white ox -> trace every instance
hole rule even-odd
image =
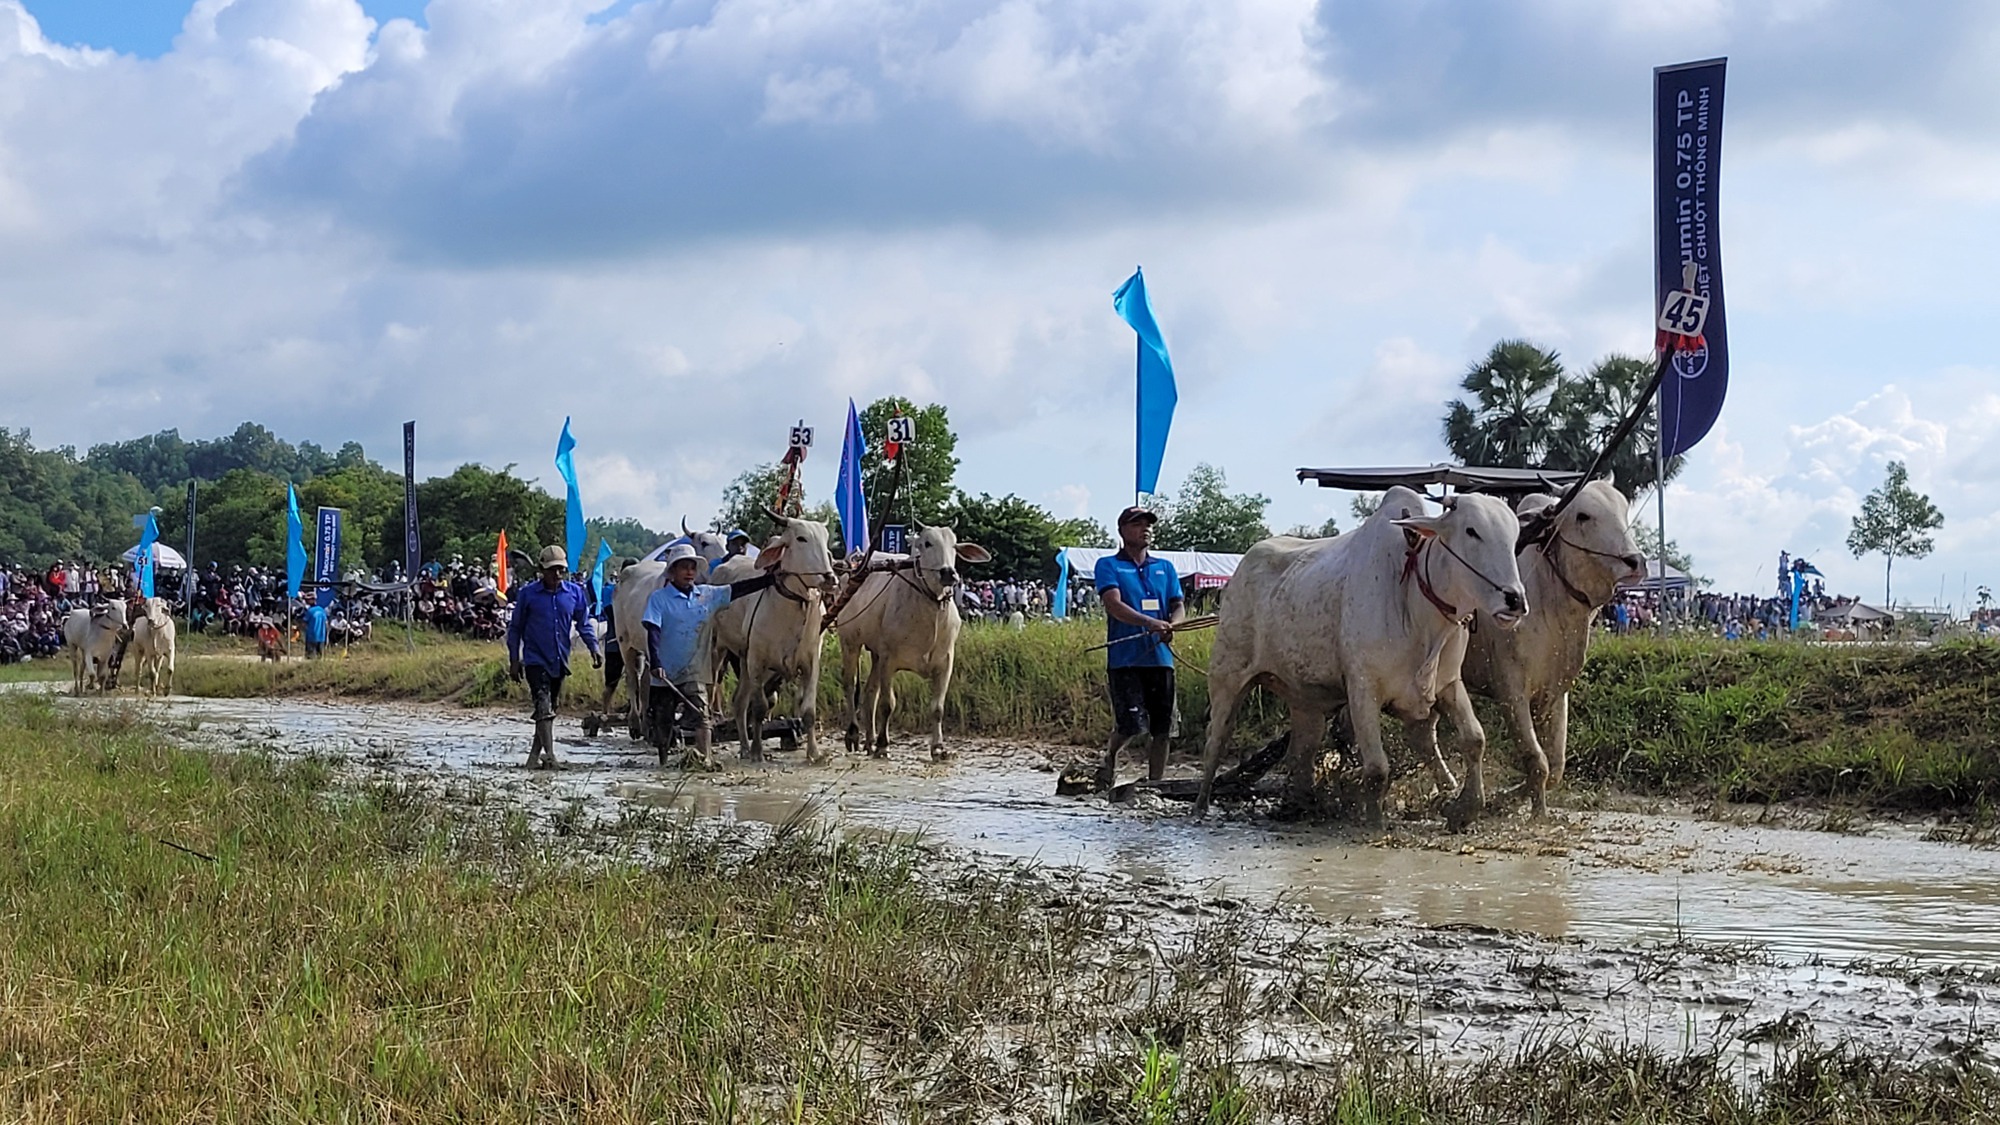
[[[985,563],[992,557],[982,546],[960,542],[950,527],[924,527],[919,530],[912,555],[873,555],[868,572],[843,606],[836,626],[841,645],[843,698],[846,706],[845,739],[849,753],[872,743],[872,754],[886,756],[889,717],[894,708],[893,675],[907,670],[929,679],[930,690],[931,755],[935,761],[946,758],[942,730],[945,699],[954,669],[956,644],[962,623],[954,594],[958,586],[957,563]],[[859,666],[864,649],[870,657],[870,669],[864,692],[859,682]]]
[[[740,671],[734,708],[743,757],[754,761],[763,755],[762,724],[777,686],[788,679],[799,683],[799,717],[805,728],[809,761],[823,763],[814,728],[822,646],[821,624],[834,577],[826,523],[778,516],[772,512],[777,530],[753,565],[774,574],[775,584],[733,601],[711,615],[699,643],[715,655],[718,673],[723,661],[734,658]]]
[[[1310,796],[1328,718],[1345,704],[1362,765],[1366,821],[1379,824],[1390,768],[1382,745],[1380,716],[1386,709],[1403,718],[1414,741],[1435,727],[1425,725],[1437,706],[1451,716],[1468,770],[1466,783],[1447,807],[1454,822],[1470,818],[1484,802],[1478,763],[1485,739],[1459,675],[1467,638],[1464,622],[1480,609],[1509,626],[1529,610],[1514,554],[1519,520],[1503,502],[1487,496],[1462,495],[1439,516],[1424,515],[1424,500],[1413,491],[1400,487],[1389,489],[1376,512],[1353,533],[1329,539],[1271,538],[1256,544],[1242,560],[1223,596],[1209,676],[1210,715],[1196,815],[1206,810],[1217,766],[1237,708],[1253,683],[1272,688],[1288,706],[1291,728],[1289,760],[1291,798],[1301,804]],[[1442,791],[1457,788],[1433,741],[1425,746]]]
[[[129,651],[136,657],[135,682],[144,690],[156,695],[162,694],[162,678],[165,683],[165,694],[171,694],[175,672],[177,628],[164,599],[155,597],[144,600],[142,613],[132,624],[132,638]]]
[[[648,638],[642,625],[647,599],[665,583],[666,564],[658,561],[639,561],[627,565],[618,574],[612,600],[612,623],[623,661],[623,677],[628,697],[628,732],[634,740],[644,738],[647,695],[645,683],[649,660]],[[688,537],[700,557],[711,565],[726,556],[726,544],[720,536],[705,532],[689,532]]]
[[[1605,479],[1587,483],[1558,518],[1546,543],[1521,549],[1520,569],[1534,613],[1513,630],[1491,628],[1492,618],[1482,611],[1463,661],[1462,680],[1471,691],[1501,704],[1521,751],[1524,780],[1521,788],[1537,817],[1544,813],[1546,789],[1561,782],[1566,756],[1568,691],[1583,668],[1593,621],[1599,609],[1613,599],[1619,581],[1643,575],[1643,559],[1629,532],[1627,499]],[[1531,496],[1520,503],[1519,514],[1526,523],[1556,503],[1555,496]],[[1434,736],[1435,712],[1429,721]]]
[[[72,610],[63,623],[64,644],[72,664],[73,676],[73,694],[81,696],[87,685],[100,691],[116,687],[117,672],[114,663],[117,656],[119,639],[127,625],[124,602],[113,599],[92,608]]]

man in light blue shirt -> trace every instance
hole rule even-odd
[[[710,616],[736,598],[773,584],[768,574],[727,586],[695,585],[702,561],[690,544],[676,544],[667,551],[664,584],[649,596],[642,621],[648,638],[647,720],[649,732],[663,760],[671,733],[683,713],[695,721],[695,762],[704,768],[712,768],[712,728],[707,703],[708,661],[696,645],[702,626]]]

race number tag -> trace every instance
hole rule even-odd
[[[1146,612],[1158,612],[1161,608],[1161,604],[1159,598],[1149,597],[1141,598],[1140,608]]]
[[[800,425],[791,428],[789,442],[790,447],[796,449],[807,449],[813,444],[813,428],[808,426]]]
[[[1677,290],[1668,293],[1662,307],[1657,324],[1658,330],[1685,337],[1696,337],[1702,335],[1710,302],[1708,298],[1687,290]]]
[[[887,425],[887,437],[890,442],[898,445],[913,444],[915,436],[915,421],[913,417],[899,415],[889,418]]]

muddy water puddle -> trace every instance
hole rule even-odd
[[[912,833],[962,852],[997,855],[1114,876],[1136,888],[1167,887],[1203,898],[1299,904],[1328,919],[1497,929],[1612,946],[1684,941],[1753,947],[1786,963],[1874,961],[2000,969],[2000,851],[1926,842],[1907,830],[1884,829],[1867,836],[1713,823],[1688,816],[1558,812],[1539,825],[1518,816],[1491,821],[1462,836],[1446,835],[1436,822],[1397,822],[1382,836],[1225,817],[1197,824],[1173,803],[1134,807],[1054,796],[1053,768],[1067,762],[1075,749],[972,739],[953,762],[933,765],[919,743],[897,744],[886,761],[841,756],[830,766],[810,767],[797,752],[761,765],[735,764],[733,748],[718,751],[728,768],[699,776],[659,767],[653,754],[614,731],[589,740],[567,719],[558,728],[563,769],[536,773],[521,768],[530,727],[520,715],[443,708],[285,700],[173,700],[163,708],[229,744],[260,743],[286,753],[322,753],[386,775],[470,783],[547,812],[580,802],[613,816],[623,801],[678,808],[735,821],[781,823],[804,809],[846,831]]]

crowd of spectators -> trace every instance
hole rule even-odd
[[[109,597],[123,597],[127,579],[120,567],[61,561],[41,572],[19,567],[0,567],[0,664],[14,663],[26,658],[46,658],[60,653],[62,646],[62,623],[72,609],[95,604]]]

